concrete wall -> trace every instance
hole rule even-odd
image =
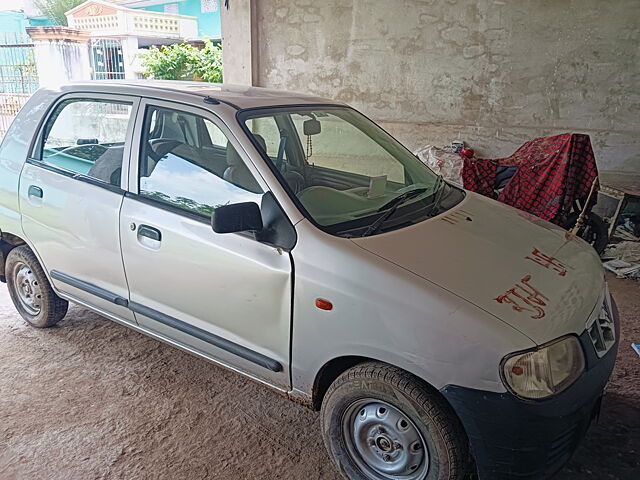
[[[224,82],[235,84],[252,85],[258,85],[255,75],[254,63],[258,56],[252,50],[257,47],[257,40],[253,40],[258,27],[255,18],[255,7],[254,0],[237,0],[231,9],[222,8],[221,13],[223,56],[223,68]]]
[[[88,45],[87,47],[88,38],[80,32],[66,27],[56,26],[54,27],[28,27],[27,32],[33,41],[34,45],[35,60],[39,81],[41,87],[54,88],[62,84],[74,81],[87,80],[91,78],[91,70]]]
[[[254,85],[310,92],[347,102],[375,119],[412,150],[427,144],[446,145],[453,139],[463,139],[481,155],[490,157],[507,156],[522,142],[538,136],[570,131],[590,133],[601,169],[640,170],[640,2],[636,0],[475,0],[346,0],[321,2],[312,0],[236,0],[223,15],[223,40],[226,33],[251,38],[246,28],[247,15],[240,14],[251,3],[254,28],[250,57],[233,55],[235,62],[225,65],[225,76],[232,79],[238,66],[252,62]],[[233,54],[233,46],[226,42],[227,57]]]

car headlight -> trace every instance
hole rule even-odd
[[[530,399],[542,399],[558,393],[566,389],[581,375],[585,368],[584,354],[579,340],[574,336],[567,336],[553,342],[535,350],[508,355],[502,362],[502,373],[503,379],[508,389],[518,396]]]

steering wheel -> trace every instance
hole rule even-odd
[[[296,195],[304,188],[306,183],[304,177],[299,173],[291,170],[284,173],[283,172],[283,176],[286,182]]]

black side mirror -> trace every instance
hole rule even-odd
[[[319,121],[315,119],[310,119],[303,122],[303,132],[305,136],[311,136],[316,135],[321,133],[321,125]]]
[[[253,202],[242,202],[218,207],[214,209],[211,218],[212,229],[217,233],[230,233],[245,232],[249,231],[258,232],[263,229],[263,225],[262,218],[259,206]]]

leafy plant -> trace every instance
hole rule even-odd
[[[222,48],[218,43],[217,45],[210,41],[206,41],[204,48],[194,51],[194,59],[195,75],[206,82],[221,83],[223,79]]]
[[[146,52],[142,53],[142,63],[145,77],[160,79],[179,80],[188,79],[191,75],[190,60],[192,53],[189,45],[183,44],[176,44],[168,46],[163,46],[159,48],[153,46]]]
[[[67,19],[64,13],[74,8],[84,2],[86,0],[35,0],[34,4],[50,21],[56,25],[60,25],[67,26]]]
[[[142,55],[142,63],[145,77],[157,79],[180,80],[190,80],[195,79],[210,82],[222,82],[222,47],[206,40],[204,47],[200,49],[188,44],[175,44],[158,48],[154,46]]]

